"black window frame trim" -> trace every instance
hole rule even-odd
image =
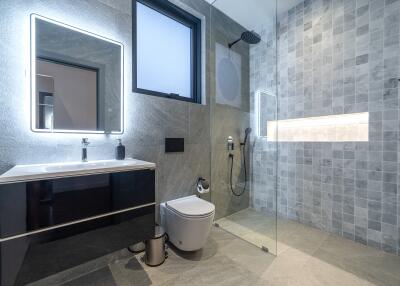
[[[175,5],[167,0],[132,0],[132,86],[133,92],[178,100],[201,104],[202,92],[201,88],[202,84],[201,77],[201,66],[202,68],[201,53],[202,46],[201,39],[201,20],[188,12]],[[138,2],[172,19],[190,28],[191,30],[191,96],[190,98],[171,93],[171,94],[139,88],[137,86],[137,20],[136,3]]]

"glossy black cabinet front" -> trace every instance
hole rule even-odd
[[[1,286],[16,285],[24,285],[41,279],[138,242],[150,238],[154,230],[155,196],[155,177],[154,170],[140,170],[127,172],[104,174],[0,185],[0,238],[6,240],[1,242],[0,253],[0,266]],[[146,207],[134,208],[147,204],[151,204]],[[46,230],[39,233],[34,232],[39,230]]]

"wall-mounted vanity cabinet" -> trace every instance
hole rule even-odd
[[[0,176],[0,273],[2,286],[23,285],[44,279],[92,260],[149,238],[153,235],[155,219],[155,164],[131,159],[121,161],[100,161],[88,163],[81,163],[17,166]]]

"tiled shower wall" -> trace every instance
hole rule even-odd
[[[277,206],[279,215],[329,231],[364,244],[370,245],[392,253],[400,254],[400,187],[399,103],[398,80],[400,76],[400,0],[307,0],[280,16],[278,23],[278,83],[279,119],[285,119],[360,112],[369,112],[369,142],[332,142],[328,143],[308,142],[280,142],[277,154],[273,143],[263,138],[256,139],[253,163],[254,183],[255,187],[264,175],[267,187],[253,188],[252,201],[253,207],[267,212],[275,209],[274,184],[275,156],[278,154],[278,191]],[[252,51],[252,66],[261,71],[266,68],[265,63],[259,60],[262,54]],[[252,80],[252,96],[258,88],[259,81]],[[265,108],[270,108],[274,103],[270,101]]]
[[[210,89],[210,118],[211,140],[211,183],[212,187],[211,198],[216,207],[215,219],[218,219],[249,207],[249,193],[245,192],[241,197],[234,196],[231,192],[230,179],[230,171],[231,161],[227,147],[227,140],[228,136],[232,136],[236,147],[232,152],[234,156],[232,171],[232,184],[235,191],[239,193],[244,184],[244,171],[241,164],[243,160],[240,145],[244,136],[244,130],[250,125],[249,106],[249,45],[237,45],[229,49],[228,44],[236,40],[245,29],[222,12],[215,8],[211,8],[210,13],[211,22],[210,41],[211,46],[210,53],[209,69]],[[236,55],[241,59],[241,64],[237,71],[237,78],[233,77],[236,80],[240,82],[241,89],[239,93],[239,99],[240,105],[235,107],[234,103],[236,98],[229,93],[231,91],[226,87],[233,85],[230,83],[226,84],[225,80],[230,78],[226,71],[232,71],[233,62],[230,58]],[[228,51],[226,55],[219,55],[217,51],[218,46]],[[221,91],[228,93],[228,97],[224,99],[224,104],[221,104]],[[226,69],[224,63],[227,62],[231,64]],[[220,93],[216,92],[220,87]]]
[[[268,142],[266,137],[258,136],[266,134],[266,122],[277,120],[278,113],[277,106],[277,86],[276,81],[277,77],[276,28],[275,19],[271,19],[274,20],[265,25],[259,33],[262,39],[260,43],[250,48],[250,72],[251,110],[250,115],[253,132],[252,140],[251,175],[250,207],[269,213],[272,215],[276,215],[276,183],[277,154],[278,146],[275,142]],[[258,119],[263,125],[258,126]],[[258,100],[261,95],[263,100]]]

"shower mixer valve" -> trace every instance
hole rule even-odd
[[[227,148],[229,152],[233,151],[234,149],[234,145],[233,138],[232,136],[228,136],[227,141]]]

